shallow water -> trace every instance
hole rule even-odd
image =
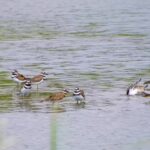
[[[83,1],[75,0],[56,0],[52,2],[48,1],[37,0],[28,1],[6,0],[0,2],[1,7],[0,12],[0,134],[0,148],[12,150],[42,150],[57,150],[76,150],[85,149],[89,150],[93,149],[98,150],[148,150],[150,146],[150,125],[149,121],[150,113],[150,99],[138,96],[132,97],[125,96],[127,86],[142,77],[142,82],[150,79],[150,60],[149,62],[150,54],[150,0],[143,1],[135,0],[129,1],[117,0],[114,2],[111,0],[81,0]],[[39,85],[38,93],[35,85],[32,86],[32,94],[28,97],[21,97],[17,94],[20,90],[12,80],[10,74],[13,69],[17,69],[23,74],[30,77],[44,71],[49,73],[47,80]],[[50,102],[39,102],[44,99],[52,92],[59,91],[66,88],[72,92],[77,85],[85,90],[86,98],[86,104],[77,106],[70,95],[54,107]]]

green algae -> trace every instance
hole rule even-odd
[[[103,81],[100,86],[104,89],[106,90],[107,89],[112,89],[114,87],[112,83],[106,82],[104,83]]]
[[[2,27],[0,30],[0,41],[14,41],[18,40],[33,39],[52,39],[62,34],[61,32],[53,30],[50,30],[46,28],[42,28],[42,30],[40,27],[32,26],[29,28],[25,28],[25,27],[20,30],[19,29],[15,29],[6,27]]]
[[[88,31],[90,32],[86,31],[82,31],[80,32],[75,32],[69,33],[72,35],[83,38],[91,38],[98,37],[102,35],[102,32],[100,32],[92,31],[94,32],[90,31],[92,32]]]
[[[117,37],[121,37],[134,38],[142,38],[146,36],[145,34],[140,34],[136,33],[138,34],[134,33],[136,34],[132,33],[121,33],[119,34],[115,34],[112,36]]]
[[[136,77],[140,77],[149,76],[150,72],[150,69],[148,68],[144,69],[139,71],[141,72],[137,72],[135,75]]]
[[[8,76],[8,72],[2,71],[0,73],[0,87],[9,86],[14,83],[13,82],[13,81],[9,79],[8,78],[9,74]]]
[[[12,95],[10,94],[0,94],[0,112],[6,112],[11,109],[12,105]]]
[[[11,100],[12,99],[12,95],[10,94],[1,94],[0,96],[0,100]]]
[[[12,80],[6,79],[1,79],[0,82],[0,87],[5,86],[9,86],[14,83]]]
[[[99,24],[95,22],[92,22],[88,24],[83,27],[86,28],[89,30],[93,30],[99,28]]]
[[[8,72],[4,71],[0,71],[0,76],[7,76],[8,74]]]
[[[81,73],[80,75],[86,78],[91,80],[95,80],[99,79],[100,75],[101,74],[97,73],[93,72],[94,73],[90,72],[88,73]]]
[[[62,82],[53,80],[53,82],[52,80],[48,86],[48,87],[52,88],[50,87],[61,88],[63,89],[64,85]]]
[[[0,86],[1,88],[12,85],[13,83],[13,82],[10,78],[9,80],[9,76],[8,72],[4,71],[1,71],[0,74]]]

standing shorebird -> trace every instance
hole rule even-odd
[[[130,85],[127,89],[126,94],[131,96],[132,95],[139,95],[144,93],[146,88],[147,88],[148,85],[143,85],[145,86],[141,85],[138,85],[138,84],[141,80],[140,78],[139,80],[134,83],[135,84]]]
[[[52,93],[49,97],[44,100],[45,101],[52,101],[53,103],[57,101],[63,100],[63,97],[64,99],[69,92],[67,89],[64,89],[63,91]]]
[[[31,79],[32,84],[36,84],[37,86],[37,91],[38,89],[38,84],[42,83],[46,78],[47,75],[49,75],[45,72],[41,72],[40,74],[35,76],[32,78]]]
[[[73,96],[75,100],[77,103],[78,104],[80,104],[84,99],[85,101],[85,96],[84,91],[80,89],[78,87],[76,88],[75,89],[73,93]]]
[[[16,70],[14,70],[13,72],[12,70],[11,77],[16,83],[17,81],[17,84],[22,83],[24,83],[25,82],[27,78],[23,75],[21,74]]]
[[[29,96],[29,95],[31,92],[31,87],[32,89],[31,84],[31,80],[28,79],[28,81],[27,79],[24,85],[21,90],[20,95],[23,96]]]

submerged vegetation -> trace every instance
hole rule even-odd
[[[8,27],[1,27],[0,32],[0,41],[12,41],[30,39],[52,39],[56,37],[61,35],[61,32],[56,31],[47,29],[46,28],[42,28],[39,26],[29,26],[28,28],[21,26],[21,29],[20,26],[18,27],[19,29],[16,29]]]

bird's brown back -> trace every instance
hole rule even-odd
[[[85,100],[85,95],[83,90],[80,90],[81,95],[84,97]]]
[[[26,80],[27,79],[24,75],[20,74],[18,74],[17,77],[19,80]]]
[[[58,93],[53,93],[45,100],[49,101],[48,100],[52,101],[56,101],[61,100],[67,95],[63,92],[56,92]]]
[[[31,79],[32,82],[38,82],[42,80],[43,78],[43,76],[41,75],[37,75],[32,78]]]
[[[145,87],[141,85],[138,85],[134,87],[140,92],[144,92],[145,91]]]

